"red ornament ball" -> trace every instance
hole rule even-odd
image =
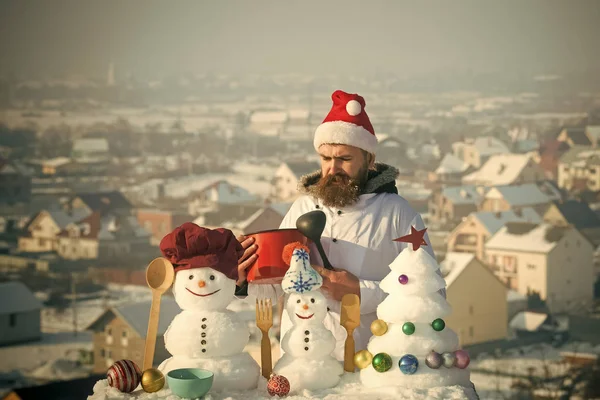
[[[108,384],[112,387],[117,388],[120,392],[129,393],[135,390],[141,381],[142,372],[138,366],[131,360],[118,360],[108,369],[107,376]]]
[[[273,396],[278,395],[276,396],[282,397],[286,396],[290,391],[290,384],[287,378],[280,375],[272,374],[267,384],[267,388],[269,395]]]

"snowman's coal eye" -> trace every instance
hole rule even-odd
[[[313,298],[310,299],[311,303],[315,303],[315,299]]]
[[[299,299],[298,298],[297,303],[300,303],[302,301]]]
[[[189,280],[191,280],[195,277],[193,275],[189,275]]]
[[[209,279],[211,280],[215,280],[215,276],[214,275],[210,275]]]

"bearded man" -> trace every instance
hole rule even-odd
[[[281,223],[280,228],[295,228],[297,219],[302,215],[313,210],[322,210],[328,219],[322,236],[322,244],[327,256],[335,270],[331,271],[322,267],[323,263],[315,248],[311,249],[311,263],[324,279],[321,288],[328,300],[329,311],[324,324],[336,337],[337,345],[333,355],[342,362],[346,332],[340,325],[341,298],[346,294],[353,293],[360,297],[361,326],[354,331],[356,349],[365,349],[371,336],[370,325],[376,318],[376,308],[388,295],[379,288],[380,281],[390,272],[389,265],[408,244],[393,240],[411,233],[411,226],[422,231],[424,226],[421,216],[398,193],[395,182],[399,170],[391,166],[375,162],[377,139],[371,123],[365,111],[365,101],[363,97],[338,90],[332,94],[333,107],[315,133],[314,146],[321,159],[321,170],[301,178],[300,190],[303,194],[293,204]],[[246,271],[256,260],[256,246],[253,238],[239,237],[245,252],[238,264],[240,283],[245,280]],[[284,310],[281,325],[281,338],[292,325]],[[423,248],[434,256],[430,245]],[[430,243],[425,233],[425,242]]]

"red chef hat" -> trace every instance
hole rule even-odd
[[[238,281],[238,259],[243,253],[243,248],[231,230],[222,228],[214,229],[206,229],[188,221],[161,239],[160,248],[162,253],[174,266],[175,272],[188,269],[209,267],[221,272],[229,278]]]

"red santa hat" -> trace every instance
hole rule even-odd
[[[238,260],[245,250],[230,230],[222,228],[211,230],[189,222],[175,229],[161,240],[160,249],[164,257],[172,263],[176,272],[194,268],[212,268],[224,274],[229,278],[238,281]]]
[[[333,104],[329,113],[316,130],[314,140],[314,146],[317,151],[322,144],[344,144],[360,148],[370,153],[375,153],[375,149],[378,141],[375,135],[374,129],[365,110],[366,104],[364,98],[356,94],[350,94],[340,90],[336,90],[332,95]]]

